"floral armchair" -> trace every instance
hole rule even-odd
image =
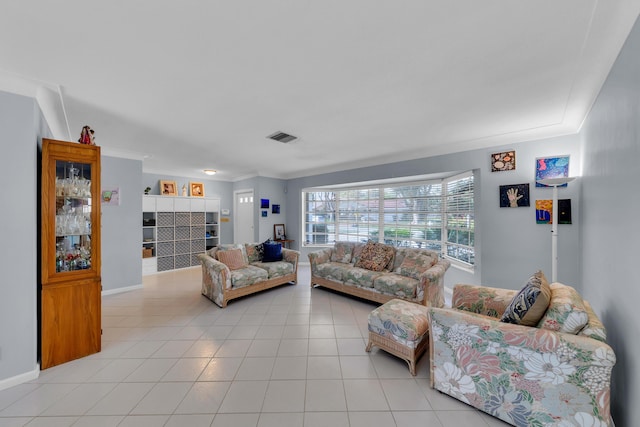
[[[515,295],[516,291],[469,285],[457,285],[454,289],[451,308],[429,307],[430,326],[431,386],[438,390],[513,425],[520,426],[614,426],[610,414],[610,384],[611,372],[616,360],[614,352],[605,342],[605,329],[587,301],[582,300],[572,288],[554,282],[551,286],[551,301],[544,317],[536,327],[501,322],[500,318]],[[567,299],[566,288],[573,290],[573,299]],[[565,325],[573,331],[579,328],[577,333],[566,332]]]

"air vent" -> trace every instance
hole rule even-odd
[[[268,136],[268,138],[282,143],[288,143],[298,138],[294,136],[283,132],[278,131],[278,132]]]

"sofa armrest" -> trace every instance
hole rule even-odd
[[[312,274],[316,273],[317,265],[330,262],[332,251],[333,253],[333,248],[326,248],[324,249],[308,253],[308,257],[310,262]]]
[[[205,253],[197,255],[201,262],[202,270],[202,294],[206,296],[218,305],[222,307],[224,306],[224,289],[231,289],[231,277],[229,268],[226,265]]]
[[[444,297],[444,275],[451,264],[449,260],[442,258],[439,261],[419,276],[419,282],[417,292],[417,299],[421,301],[424,306],[444,307],[445,298]]]
[[[294,267],[293,271],[297,273],[297,269],[299,260],[300,252],[295,250],[283,248],[282,250],[283,260],[283,261],[291,263]]]
[[[511,301],[518,291],[484,286],[462,284],[458,284],[453,287],[452,304],[452,308],[471,312],[493,317],[500,318]]]
[[[550,425],[560,420],[572,421],[589,419],[601,422],[588,425],[610,425],[610,384],[611,372],[616,360],[613,350],[605,343],[591,338],[501,322],[493,318],[459,310],[432,307],[428,309],[431,345],[431,379],[433,387],[462,401],[514,425]]]

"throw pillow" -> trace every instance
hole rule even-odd
[[[263,262],[270,262],[281,261],[283,257],[282,254],[282,247],[281,243],[267,242],[263,243],[264,251]]]
[[[246,244],[247,255],[250,263],[263,261],[264,251],[264,246],[263,242],[258,244]]]
[[[537,326],[542,329],[550,330],[572,334],[576,334],[582,330],[587,324],[589,320],[586,308],[583,302],[582,298],[576,290],[570,286],[564,285],[560,283],[553,283],[551,286],[551,298],[549,307]]]
[[[511,302],[507,307],[501,319],[502,322],[510,323],[528,326],[536,326],[547,310],[551,297],[551,290],[547,280],[542,271],[538,271],[530,278],[521,291],[517,293]]]
[[[247,267],[245,263],[240,249],[233,249],[229,250],[218,251],[217,254],[218,260],[227,266],[231,270],[236,270]]]
[[[392,259],[394,254],[394,248],[386,245],[370,241],[365,245],[355,266],[358,267],[373,271],[383,271]]]

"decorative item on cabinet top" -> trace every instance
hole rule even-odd
[[[160,180],[160,191],[163,196],[177,196],[177,185],[175,181],[164,180]]]

